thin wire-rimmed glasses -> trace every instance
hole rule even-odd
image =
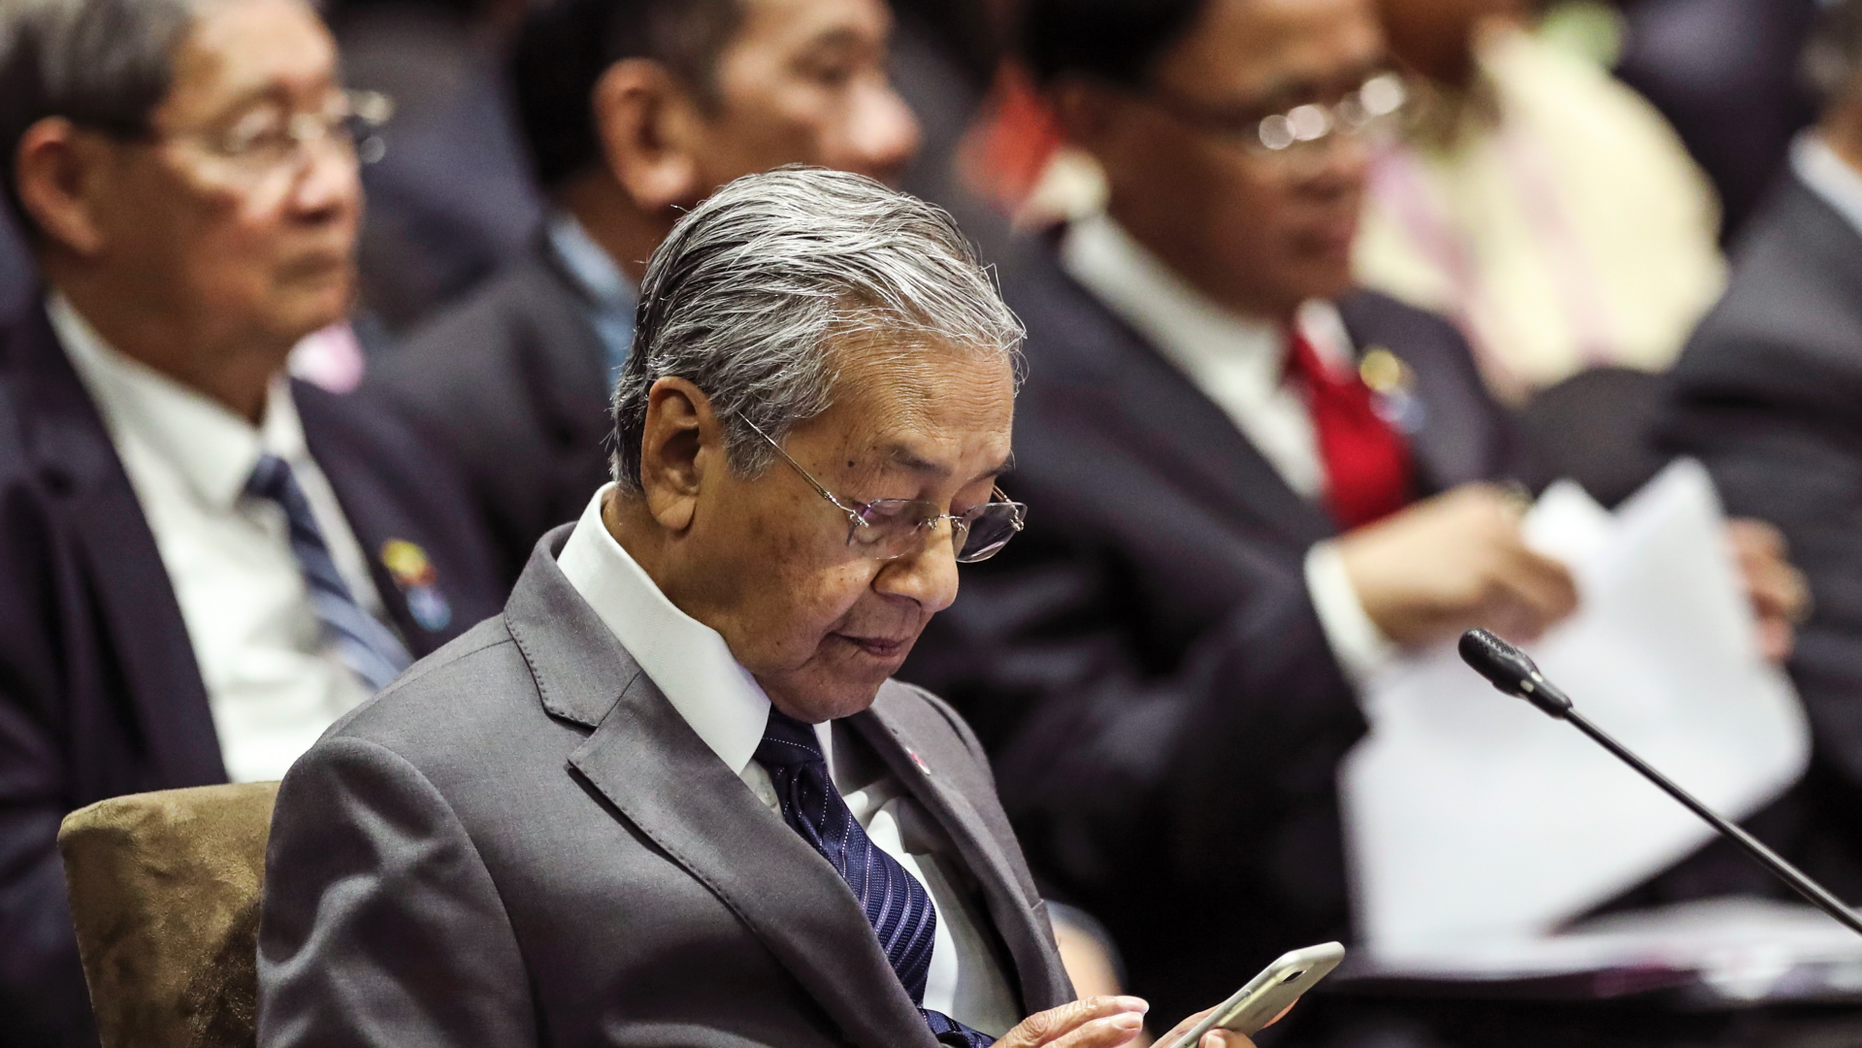
[[[926,535],[948,520],[952,534],[952,546],[958,563],[977,563],[996,555],[1025,525],[1026,505],[1009,500],[999,487],[992,488],[992,500],[958,515],[944,514],[936,503],[924,500],[882,499],[865,502],[839,499],[740,411],[737,415],[828,502],[847,515],[849,522],[847,545],[873,560],[888,561],[903,557],[923,547]]]
[[[259,182],[287,173],[300,172],[316,148],[332,144],[364,165],[379,160],[387,148],[380,132],[394,114],[394,102],[379,91],[335,91],[318,111],[290,113],[271,107],[259,107],[244,114],[229,127],[210,131],[181,132],[168,137],[195,145],[212,158],[228,166],[242,181]]]
[[[1257,155],[1295,160],[1316,153],[1339,138],[1374,139],[1396,136],[1409,93],[1399,73],[1384,71],[1372,75],[1333,104],[1309,103],[1267,116],[1189,100],[1166,92],[1151,91],[1146,97],[1173,116],[1193,126],[1233,140]]]

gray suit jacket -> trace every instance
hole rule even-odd
[[[563,527],[540,543],[502,616],[480,624],[337,725],[288,773],[279,796],[268,858],[259,961],[259,1043],[267,1047],[350,1045],[864,1046],[933,1048],[934,1040],[888,964],[854,896],[830,866],[719,761],[570,586],[553,559],[570,530]],[[1004,971],[1030,1013],[1072,999],[1043,907],[1000,806],[981,747],[962,720],[930,694],[888,682],[869,711],[847,719],[947,833],[972,877],[977,912],[987,914]]]

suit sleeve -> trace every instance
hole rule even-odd
[[[539,1041],[530,981],[497,888],[466,830],[434,786],[402,757],[374,743],[336,735],[321,742],[294,766],[281,787],[269,845],[258,963],[260,994],[257,1042],[267,1048],[385,1048],[405,1046],[532,1045]]]
[[[52,536],[39,511],[40,501],[21,484],[0,483],[0,945],[0,1028],[7,1031],[5,1043],[22,1046],[94,1043],[86,983],[79,960],[56,838],[61,819],[72,808],[68,751],[60,741],[66,731],[62,680],[54,634],[61,613],[52,598],[51,566],[57,561]]]

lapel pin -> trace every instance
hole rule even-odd
[[[1402,433],[1413,434],[1421,430],[1426,418],[1425,408],[1416,393],[1416,377],[1413,369],[1385,346],[1374,344],[1367,348],[1359,363],[1359,377],[1373,395],[1374,409],[1385,421]]]
[[[437,574],[427,554],[418,544],[402,539],[392,539],[383,544],[380,560],[404,596],[410,614],[421,627],[431,632],[440,630],[450,623],[452,616],[450,603],[437,585]]]

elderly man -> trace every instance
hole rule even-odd
[[[801,162],[892,180],[916,151],[919,127],[886,78],[889,14],[883,0],[566,0],[536,13],[519,41],[513,71],[521,122],[553,212],[533,251],[460,305],[411,335],[408,344],[375,364],[372,390],[437,436],[464,466],[510,579],[516,578],[537,539],[548,529],[575,518],[589,490],[606,477],[605,404],[631,343],[637,283],[648,257],[679,216],[716,188],[741,175]]]
[[[975,737],[945,704],[891,679],[927,621],[956,597],[958,563],[987,559],[1019,531],[1025,510],[995,487],[1009,456],[1019,327],[947,215],[859,176],[788,169],[735,181],[685,218],[656,253],[642,283],[641,329],[614,398],[614,481],[538,545],[504,612],[421,665],[322,739],[286,776],[274,823],[259,952],[261,1046],[738,1044],[1110,1048],[1136,1036],[1144,1003],[1116,996],[1076,1002]],[[1246,1044],[1240,1035],[1212,1034],[1205,1046]]]
[[[1021,541],[966,580],[966,598],[929,628],[903,677],[939,690],[971,717],[995,759],[1005,804],[1047,889],[1098,914],[1124,950],[1134,988],[1168,1011],[1221,992],[1292,942],[1348,936],[1350,909],[1336,786],[1337,764],[1366,731],[1357,686],[1403,648],[1442,642],[1475,625],[1531,636],[1569,613],[1577,599],[1567,570],[1524,544],[1516,499],[1499,486],[1519,459],[1506,414],[1489,397],[1465,341],[1445,320],[1352,287],[1350,262],[1372,140],[1390,126],[1398,97],[1370,0],[1031,0],[1020,39],[1068,134],[1106,169],[1110,204],[1057,236],[1057,264],[1005,276],[1005,295],[1029,325],[1029,379],[1018,409],[1015,490],[1043,509]],[[1748,551],[1771,655],[1788,650],[1797,579],[1760,536]]]
[[[0,72],[0,136],[9,159],[2,181],[46,282],[30,309],[0,337],[0,787],[0,1036],[8,1044],[84,1044],[89,1018],[54,837],[64,813],[105,797],[153,789],[276,778],[330,725],[417,656],[433,650],[497,606],[489,553],[456,482],[402,429],[283,375],[287,355],[297,340],[343,316],[354,283],[351,255],[359,204],[351,102],[337,81],[334,47],[308,4],[292,0],[7,0]]]

